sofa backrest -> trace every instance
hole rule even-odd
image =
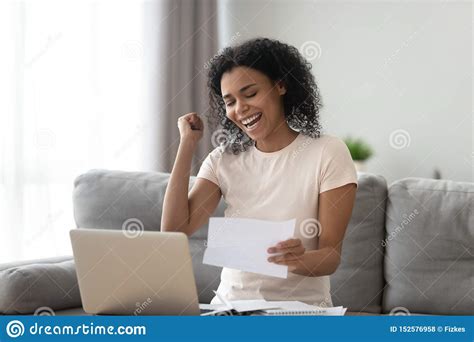
[[[333,304],[347,306],[349,311],[360,312],[381,313],[384,282],[383,266],[384,262],[384,250],[381,242],[384,238],[385,232],[385,212],[387,196],[387,184],[383,177],[365,173],[358,173],[358,187],[353,211],[343,242],[341,260],[339,267],[331,277],[331,292]]]
[[[410,312],[452,315],[474,315],[474,183],[467,183],[450,181],[413,178],[407,178],[395,182],[390,186],[388,192],[386,232],[385,275],[387,284],[384,293],[384,312],[388,313],[395,308],[405,309]]]

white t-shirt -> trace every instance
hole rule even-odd
[[[289,145],[278,151],[268,153],[260,151],[254,146],[239,154],[225,153],[218,147],[207,156],[198,173],[197,177],[208,179],[219,186],[227,205],[224,217],[235,217],[279,221],[296,218],[295,237],[300,238],[306,250],[316,250],[318,245],[318,237],[300,230],[302,221],[309,219],[317,219],[318,207],[318,194],[351,183],[357,184],[357,174],[351,157],[347,147],[341,139],[326,134],[316,139],[299,134]],[[221,282],[217,291],[229,300],[262,299],[279,301],[288,300],[298,300],[309,304],[332,306],[329,276],[315,277],[306,277],[289,272],[286,279],[252,273],[224,267],[221,274]],[[210,303],[220,303],[215,296]]]

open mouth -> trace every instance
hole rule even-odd
[[[259,112],[246,119],[242,120],[241,123],[249,130],[251,130],[255,128],[260,120],[262,116],[262,114],[263,113]]]

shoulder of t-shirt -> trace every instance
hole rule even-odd
[[[222,150],[223,150],[221,146],[218,146],[213,149],[213,150],[209,152],[209,154],[211,157],[220,156],[222,154]]]
[[[340,146],[341,144],[345,145],[345,144],[341,138],[328,134],[322,134],[317,138],[315,140],[316,144],[311,144],[314,148],[319,150],[320,152],[324,152],[327,148],[331,148],[333,146]]]
[[[341,153],[345,154],[347,149],[345,142],[340,138],[336,136],[328,134],[322,134],[317,138],[315,139],[314,143],[309,144],[310,148],[308,151],[308,153],[314,156],[319,156],[321,161],[334,158],[332,157]]]
[[[323,144],[324,144],[323,148],[325,148],[325,149],[331,146],[338,145],[346,146],[343,140],[340,138],[336,136],[328,134],[323,134],[325,135],[321,135],[321,139],[323,139]]]

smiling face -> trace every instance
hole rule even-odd
[[[254,69],[248,67],[240,66],[232,69],[222,75],[221,82],[221,90],[225,104],[227,117],[253,140],[256,141],[264,139],[284,125],[286,125],[284,114],[282,96],[287,92],[281,82],[274,82],[264,74]]]

